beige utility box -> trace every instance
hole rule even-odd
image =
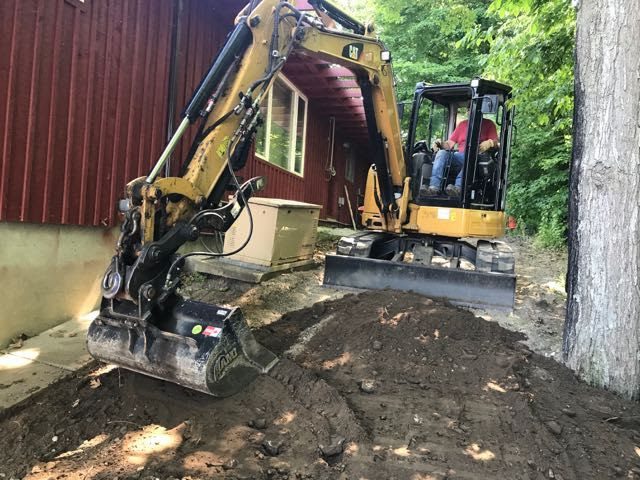
[[[270,267],[312,259],[316,241],[320,206],[296,201],[289,200],[253,197],[249,201],[254,224],[252,237],[244,249],[228,258],[241,262]],[[245,242],[249,232],[249,215],[245,208],[244,210],[225,236],[224,247],[224,253],[232,252]]]

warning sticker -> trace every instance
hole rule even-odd
[[[218,327],[211,326],[207,326],[204,330],[202,334],[206,336],[217,337],[219,337],[222,331],[222,328]]]
[[[217,315],[221,315],[226,316],[228,312],[229,311],[222,309],[220,309],[216,311]]]
[[[450,216],[450,209],[448,208],[438,208],[437,211],[437,218],[440,220],[449,220]]]
[[[222,141],[219,146],[216,152],[220,158],[224,158],[226,160],[227,149],[229,145],[229,138],[227,135]]]

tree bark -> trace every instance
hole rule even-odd
[[[640,398],[640,297],[639,276],[640,256],[639,239],[640,131],[640,8],[638,0],[574,0],[578,5],[575,64],[575,103],[573,152],[570,176],[568,301],[563,343],[564,361],[588,383],[615,391],[626,398]]]

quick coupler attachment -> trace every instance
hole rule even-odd
[[[145,326],[127,321],[107,309],[103,309],[100,315],[90,325],[87,338],[87,349],[94,358],[134,371],[219,397],[225,397],[235,394],[261,374],[266,373],[277,363],[277,357],[255,340],[239,308],[222,307],[190,300],[179,300],[173,308],[164,311],[161,318],[152,318]]]

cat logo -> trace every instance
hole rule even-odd
[[[343,49],[342,56],[349,59],[357,61],[359,60],[364,48],[363,43],[353,43],[346,45]]]

